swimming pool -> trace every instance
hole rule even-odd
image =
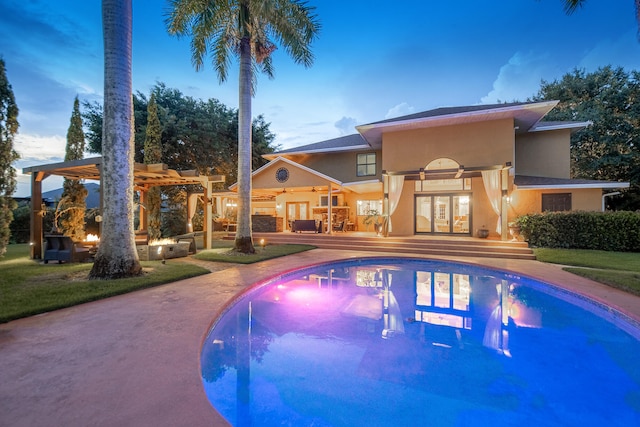
[[[637,324],[612,310],[559,288],[505,272],[465,264],[431,260],[377,257],[311,266],[259,284],[242,294],[214,321],[201,350],[201,371],[205,392],[213,407],[234,426],[276,426],[475,426],[500,425],[623,426],[640,425],[640,332]]]

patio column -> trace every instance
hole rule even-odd
[[[203,238],[204,249],[212,249],[212,231],[213,226],[212,222],[213,218],[212,209],[212,198],[211,200],[213,182],[207,180],[205,184],[203,185],[204,189],[203,202],[204,207],[203,230],[204,235]]]
[[[329,183],[328,188],[328,203],[327,201],[328,206],[327,227],[327,232],[328,234],[332,234],[332,187],[331,183]]]
[[[502,190],[501,211],[501,240],[505,241],[509,240],[508,225],[508,191],[509,173],[509,169],[502,168],[501,173],[501,186]]]

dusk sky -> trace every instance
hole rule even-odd
[[[463,0],[455,1],[401,0],[394,2],[374,0],[308,0],[316,9],[323,28],[313,47],[316,62],[308,69],[294,63],[281,49],[274,54],[275,80],[260,76],[253,104],[254,116],[262,113],[283,149],[354,133],[357,125],[445,106],[458,106],[509,101],[524,101],[538,92],[541,80],[553,81],[576,68],[592,71],[605,65],[622,66],[628,71],[640,69],[640,52],[633,0],[590,0],[571,16],[565,13],[562,0]],[[19,182],[17,197],[30,194],[30,178],[21,174],[23,166],[63,161],[74,96],[78,95],[81,101],[103,101],[103,51],[100,0],[0,0],[0,51],[18,104],[20,129],[14,144],[22,159],[15,163]],[[198,73],[191,64],[189,40],[168,36],[164,22],[167,4],[164,0],[133,0],[133,89],[147,94],[157,81],[198,99],[216,98],[232,109],[238,107],[237,61],[225,84],[220,85],[210,62]],[[45,191],[61,186],[61,181],[50,178],[42,183]]]

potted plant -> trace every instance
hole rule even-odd
[[[478,230],[477,234],[479,238],[487,238],[489,234],[489,230],[487,229],[485,225],[484,225]]]
[[[512,241],[518,241],[518,237],[520,236],[521,232],[521,227],[517,220],[508,223],[509,232],[512,238]]]
[[[375,230],[378,235],[382,232],[382,227],[381,214],[375,209],[373,209],[368,211],[367,215],[363,221],[363,224],[367,226],[367,230],[369,225],[373,224]]]

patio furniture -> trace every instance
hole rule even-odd
[[[91,247],[83,245],[83,243],[73,241],[70,237],[61,235],[45,235],[45,248],[43,260],[46,265],[51,260],[59,263],[66,262],[81,262],[91,257]]]
[[[292,231],[300,233],[303,232],[312,232],[317,233],[319,232],[319,228],[315,220],[294,220],[292,226]],[[320,229],[321,231],[321,224]]]
[[[346,221],[340,221],[342,222],[334,223],[332,227],[333,231],[345,231],[345,225]]]

